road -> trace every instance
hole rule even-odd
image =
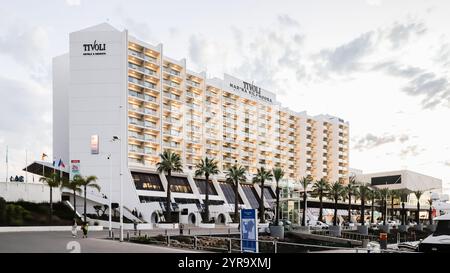
[[[80,238],[80,232],[78,238],[73,238],[70,232],[10,232],[0,233],[0,253],[68,253],[72,252],[91,253],[124,253],[128,252],[137,253],[187,253],[198,252],[193,250],[187,250],[160,246],[136,244],[103,239],[107,237],[107,231],[99,231],[97,232],[90,232],[89,238]]]

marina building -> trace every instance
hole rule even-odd
[[[220,78],[207,78],[206,73],[188,70],[186,59],[176,60],[165,55],[163,44],[151,45],[130,35],[127,30],[120,31],[107,24],[102,24],[71,33],[69,53],[53,58],[53,150],[55,158],[68,162],[66,172],[73,176],[73,170],[84,175],[96,175],[102,188],[101,193],[90,191],[88,197],[92,205],[105,203],[108,197],[117,203],[119,195],[119,179],[123,179],[125,216],[133,217],[127,211],[138,210],[146,221],[157,222],[166,196],[167,184],[165,176],[156,173],[156,165],[160,158],[159,154],[166,150],[172,150],[180,155],[183,163],[183,173],[175,174],[171,189],[173,207],[185,211],[186,221],[194,224],[199,221],[198,213],[203,206],[205,195],[205,181],[193,175],[197,162],[206,156],[217,160],[221,174],[212,178],[210,190],[211,214],[222,222],[230,220],[229,213],[234,210],[234,193],[231,185],[225,182],[226,169],[237,162],[248,170],[248,184],[242,184],[239,190],[241,207],[254,208],[259,206],[259,186],[250,183],[252,176],[260,166],[269,169],[280,166],[285,172],[285,180],[295,183],[304,176],[310,175],[315,179],[325,178],[329,181],[348,182],[349,148],[349,124],[340,118],[328,115],[311,116],[304,112],[297,112],[284,107],[277,101],[275,93],[268,91],[249,80],[243,80],[227,74]],[[273,183],[269,182],[265,196],[265,204],[270,212],[275,196]]]

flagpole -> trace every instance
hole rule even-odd
[[[26,153],[26,168],[25,169],[26,173],[25,182],[28,183],[28,170],[27,169],[28,165],[27,154],[27,150],[25,151]]]
[[[6,192],[8,189],[8,166],[9,168],[8,163],[8,146],[6,146],[6,181],[5,179],[6,185]]]

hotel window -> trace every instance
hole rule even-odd
[[[231,184],[226,182],[220,181],[219,184],[225,196],[227,203],[232,204],[236,203],[235,202],[235,198],[234,185]],[[241,198],[238,193],[238,196],[239,204],[243,204],[243,202]]]
[[[250,204],[253,209],[258,209],[259,207],[259,203],[260,199],[253,185],[243,184],[242,183],[242,188]]]
[[[206,194],[206,180],[204,179],[194,179],[195,182],[197,187],[198,187],[200,194]],[[209,195],[218,195],[216,190],[211,180],[209,182],[209,187],[208,189]]]
[[[161,191],[164,191],[160,178],[158,174],[154,174],[140,173],[132,172],[132,176],[137,190]]]
[[[190,186],[188,181],[186,177],[176,177],[172,176],[171,179],[171,190],[172,192],[187,193],[192,193],[192,189]]]

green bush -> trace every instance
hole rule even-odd
[[[9,225],[15,226],[19,226],[24,224],[24,221],[28,221],[32,219],[31,214],[28,210],[24,209],[22,206],[13,204],[9,204],[7,205],[6,206],[6,224]]]
[[[0,225],[2,225],[6,223],[6,208],[7,204],[4,198],[0,197]]]

